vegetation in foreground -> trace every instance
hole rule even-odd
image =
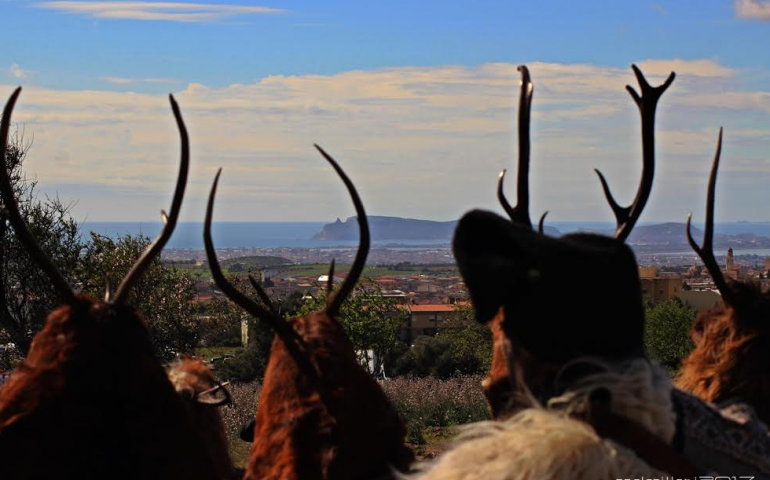
[[[419,454],[429,442],[445,442],[454,435],[453,427],[467,423],[490,419],[488,407],[481,388],[482,376],[460,376],[443,380],[435,378],[400,378],[381,381],[381,385],[403,419],[407,427],[407,440]],[[261,384],[256,382],[231,384],[229,388],[233,399],[233,403],[221,409],[230,446],[230,451],[235,463],[242,466],[247,462],[251,444],[238,438],[241,428],[254,418]]]

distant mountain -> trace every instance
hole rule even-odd
[[[656,225],[637,225],[628,238],[628,243],[637,247],[656,250],[676,248],[685,250],[690,249],[686,236],[686,224],[670,222]],[[736,249],[770,248],[770,237],[762,236],[751,233],[741,233],[737,234],[714,234],[714,250],[725,250],[729,247]],[[697,243],[702,244],[703,231],[692,226],[692,234]],[[613,231],[601,231],[602,234],[613,235]]]
[[[372,239],[376,241],[393,240],[422,240],[451,241],[457,221],[449,221],[443,222],[396,217],[378,216],[367,216]],[[321,231],[312,237],[313,240],[328,240],[345,241],[358,239],[359,233],[357,217],[348,217],[343,223],[339,218],[333,223],[325,225]],[[553,227],[545,226],[545,233],[553,236],[557,236],[561,233]]]

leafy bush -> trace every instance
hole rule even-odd
[[[198,324],[194,302],[196,293],[192,277],[187,273],[162,263],[159,257],[155,257],[147,269],[130,292],[126,303],[140,311],[147,322],[154,352],[160,359],[168,360],[181,353],[191,353],[198,344]],[[105,280],[110,279],[114,289],[125,276],[144,250],[151,244],[151,238],[140,234],[136,236],[127,235],[114,239],[92,232],[90,242],[86,246],[81,259],[78,277],[82,283],[83,292],[96,299],[104,296]]]
[[[400,341],[385,359],[386,375],[393,377],[407,375],[421,377],[432,376],[444,379],[460,375],[485,375],[489,371],[492,354],[492,337],[489,327],[476,321],[471,306],[459,306],[456,311],[450,314],[435,337],[420,336],[416,338],[411,348]]]
[[[646,320],[645,343],[648,355],[652,359],[669,369],[672,373],[678,369],[683,359],[695,348],[690,336],[690,332],[695,312],[678,299],[673,299],[646,309]]]
[[[270,342],[266,346],[263,342],[253,341],[246,348],[232,357],[216,364],[214,370],[218,378],[224,381],[249,382],[262,379],[269,359],[270,349]]]

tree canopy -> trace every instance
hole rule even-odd
[[[401,307],[396,300],[384,296],[378,284],[367,278],[363,278],[356,286],[353,292],[343,303],[338,317],[353,345],[359,361],[371,374],[380,375],[383,370],[383,360],[397,344],[399,331],[408,318],[408,313],[406,309]],[[302,315],[321,310],[326,306],[327,297],[325,293],[320,293],[315,297],[309,300],[300,307],[297,314]]]
[[[677,298],[668,301],[646,309],[646,319],[645,342],[648,356],[670,370],[677,370],[683,360],[694,348],[690,333],[695,312]]]
[[[14,344],[15,348],[3,348],[4,358],[0,359],[5,368],[25,355],[35,334],[42,326],[49,312],[62,301],[50,280],[31,259],[11,228],[4,208],[0,208],[0,345]],[[71,205],[63,203],[57,198],[40,198],[35,190],[37,182],[24,176],[22,167],[31,143],[25,141],[23,135],[17,131],[10,139],[5,154],[11,181],[21,214],[42,249],[69,282],[73,285],[77,282],[76,274],[79,256],[83,246],[80,239],[78,223],[70,216]]]

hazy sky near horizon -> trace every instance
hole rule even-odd
[[[218,167],[223,167],[215,218],[222,221],[328,221],[354,213],[341,181],[311,146],[318,142],[339,161],[358,187],[369,214],[444,220],[455,219],[472,207],[501,211],[494,195],[498,172],[508,167],[507,195],[515,200],[516,121],[519,81],[516,65],[528,64],[534,83],[531,182],[533,218],[548,209],[551,221],[589,221],[613,219],[592,168],[601,168],[621,204],[632,200],[642,170],[639,112],[624,87],[635,82],[629,64],[638,63],[652,84],[659,84],[672,69],[678,76],[658,106],[656,183],[642,221],[684,221],[690,210],[700,222],[704,213],[705,187],[720,125],[726,129],[717,198],[717,222],[770,219],[770,0],[582,1],[429,0],[357,1],[268,0],[255,2],[125,2],[0,0],[0,97],[3,103],[18,84],[25,87],[12,119],[32,142],[26,173],[37,178],[40,192],[74,202],[73,216],[92,221],[149,221],[168,208],[178,163],[179,142],[166,94],[175,94],[190,131],[193,169],[181,220],[202,221],[209,186]]]

